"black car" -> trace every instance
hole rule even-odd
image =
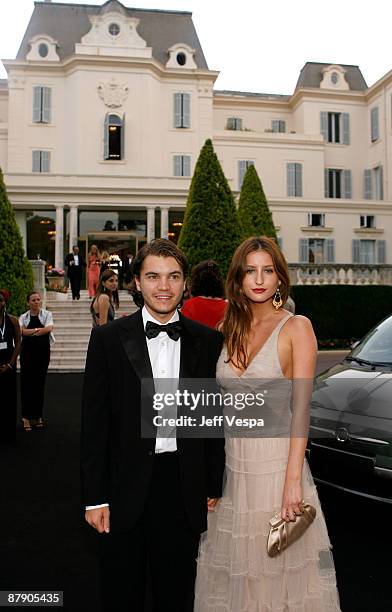
[[[316,378],[311,405],[311,421],[307,455],[315,480],[352,493],[392,504],[392,315],[386,318],[368,333],[355,347],[342,363],[334,366]]]

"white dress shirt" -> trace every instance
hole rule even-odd
[[[74,254],[74,266],[79,266],[79,256],[78,254]]]
[[[178,389],[178,383],[180,367],[181,345],[181,337],[176,342],[170,338],[164,330],[158,334],[155,338],[146,339],[150,362],[155,383],[155,391],[159,393],[159,379],[170,379]],[[177,451],[177,444],[175,435],[171,434],[171,437],[163,438],[158,437],[159,433],[158,427],[155,449],[155,453],[172,452]],[[159,321],[153,318],[145,306],[142,309],[143,329],[145,329],[147,321],[151,321],[159,325],[163,324]],[[85,510],[89,510],[107,506],[110,504],[105,503],[99,505],[91,506],[87,506]],[[177,309],[168,323],[174,322],[179,320],[179,314]],[[168,387],[164,384],[162,387],[162,392],[168,392]],[[170,388],[170,392],[174,393],[176,389]]]

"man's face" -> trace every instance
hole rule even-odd
[[[77,246],[73,247],[73,251],[75,255],[78,255],[79,253],[79,247],[75,247]]]
[[[152,316],[163,323],[169,321],[181,300],[185,287],[185,279],[180,264],[172,257],[168,257],[148,255],[144,261],[140,273],[140,277],[135,278],[137,288],[143,295],[145,306]]]

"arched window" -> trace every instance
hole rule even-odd
[[[124,156],[124,123],[125,114],[122,118],[115,114],[107,114],[105,118],[104,131],[104,160],[121,160]]]

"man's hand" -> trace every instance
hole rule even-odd
[[[85,515],[85,519],[91,527],[92,527],[100,533],[110,533],[110,519],[109,521],[110,514],[109,507],[104,507],[90,510],[86,510]]]
[[[217,504],[220,498],[207,498],[207,503],[208,511],[210,512],[214,511]]]

